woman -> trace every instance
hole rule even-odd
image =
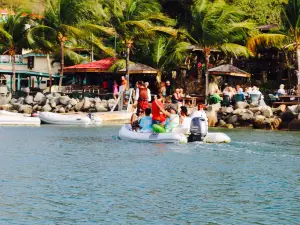
[[[172,103],[175,103],[182,102],[182,96],[180,92],[180,89],[177,88],[175,91],[175,92],[172,97]]]
[[[165,82],[162,82],[161,85],[160,89],[160,93],[162,93],[162,95],[165,99],[166,95],[166,87]]]
[[[116,81],[117,80],[114,80],[113,89],[113,96],[115,100],[117,100],[118,94],[119,90],[118,92],[118,85]]]
[[[158,104],[157,105],[158,107],[161,111],[167,118],[164,126],[158,125],[159,124],[154,124],[153,127],[154,132],[158,133],[162,133],[171,132],[172,130],[173,129],[178,127],[180,123],[179,116],[177,115],[177,111],[175,107],[171,105],[166,110]],[[154,100],[157,101],[157,99]]]
[[[181,108],[180,115],[180,122],[181,128],[190,128],[191,119],[190,118],[188,115],[188,111],[186,107],[184,106],[179,107]]]
[[[145,86],[144,82],[140,81],[138,84],[138,96],[136,96],[138,104],[138,109],[142,109],[144,111],[149,107],[148,100],[148,90]]]
[[[132,130],[135,131],[136,131],[141,128],[139,124],[140,121],[143,116],[143,110],[141,109],[137,109],[137,112],[132,114],[131,118],[131,122]]]

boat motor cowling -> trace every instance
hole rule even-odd
[[[203,141],[206,136],[208,132],[208,121],[206,115],[204,111],[196,111],[191,115],[190,134],[188,140],[189,142],[202,141]]]

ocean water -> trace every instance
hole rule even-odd
[[[119,126],[108,126],[97,128],[42,126],[40,128],[24,127],[0,127],[0,224],[36,224],[40,225],[57,224],[208,224],[300,224],[300,132],[278,132],[255,130],[223,130],[233,139],[231,144],[210,144],[190,143],[185,145],[177,144],[162,144],[134,143],[117,139]]]

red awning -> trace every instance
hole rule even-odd
[[[119,59],[115,58],[107,58],[105,59],[99,60],[97,61],[84,64],[80,64],[64,68],[64,72],[107,72],[110,67]]]

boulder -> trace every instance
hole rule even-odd
[[[71,100],[70,98],[69,105],[70,103],[73,107],[74,106],[78,103],[77,100],[72,98]]]
[[[84,102],[82,110],[87,111],[89,111],[87,110],[91,107],[92,103],[89,98],[84,98]]]
[[[94,100],[95,103],[100,103],[101,101],[102,100],[98,97],[95,97]]]
[[[11,102],[12,98],[11,100],[11,94],[7,95],[9,96],[4,95],[6,96],[2,96],[1,94],[0,99],[0,105],[5,105]]]
[[[272,112],[278,114],[286,111],[286,105],[280,105],[280,106],[276,108],[272,108]]]
[[[258,111],[254,114],[257,115],[262,115],[261,111]]]
[[[33,96],[28,95],[25,99],[26,100],[24,100],[26,104],[33,104]]]
[[[239,116],[239,120],[246,121],[252,121],[254,119],[254,115],[252,111],[248,110],[247,111],[240,114]]]
[[[59,100],[62,105],[68,105],[70,100],[69,96],[61,96],[60,95]]]
[[[60,113],[65,113],[65,111],[64,107],[60,107],[58,111]]]
[[[231,124],[227,124],[223,127],[230,129],[233,129],[235,127]]]
[[[222,113],[226,113],[229,114],[233,112],[234,111],[232,107],[222,107],[221,110]]]
[[[106,107],[106,105],[101,103],[96,103],[95,106],[95,110],[98,112],[107,112],[108,110]]]
[[[17,101],[16,103],[20,104],[24,104],[25,102],[24,101],[24,97],[20,97]]]
[[[65,108],[66,111],[69,111],[72,107],[71,103],[70,105],[69,103]]]
[[[12,104],[13,104],[17,103],[17,99],[13,98],[10,100],[11,105]]]
[[[300,120],[299,119],[295,119],[291,121],[288,125],[288,129],[291,131],[300,131]]]
[[[218,124],[219,122],[219,126],[224,127],[226,124],[227,123],[223,120],[219,120]]]
[[[293,106],[288,106],[287,109],[289,111],[296,114],[300,113],[300,104],[299,106],[297,105],[291,105]]]
[[[34,98],[34,102],[41,102],[43,97],[44,98],[45,98],[44,94],[40,92],[37,92]]]
[[[273,112],[271,108],[272,107],[266,106],[261,107],[261,110],[260,110],[263,116],[266,116],[264,117],[269,118],[273,116]]]
[[[58,102],[54,100],[56,99],[51,99],[49,100],[49,104],[52,108],[56,107],[57,103]],[[57,99],[58,99],[58,98],[57,97]]]
[[[260,112],[260,107],[252,107],[254,108],[250,108],[248,109],[254,113],[258,112],[259,110]]]
[[[20,105],[18,112],[20,113],[31,114],[33,112],[32,107],[33,106],[27,105]]]
[[[236,115],[232,115],[231,118],[230,116],[227,122],[227,123],[232,124],[234,125],[238,123],[238,116]]]
[[[9,111],[13,109],[13,106],[10,104],[3,104],[5,105],[0,105],[0,110],[2,110]]]
[[[244,102],[240,101],[236,103],[235,106],[236,109],[245,109],[249,107],[249,104],[246,102]]]
[[[260,123],[265,124],[265,121],[266,117],[262,115],[256,115],[254,118],[254,123]]]
[[[82,100],[76,104],[74,108],[76,109],[74,110],[78,112],[79,111],[81,111],[81,109],[82,109],[84,104],[84,100]]]
[[[38,108],[39,106],[37,104],[32,107],[34,113],[35,112],[39,111]]]
[[[50,112],[52,109],[50,105],[49,104],[45,104],[42,108],[41,111],[46,112]]]
[[[237,115],[242,115],[240,114],[245,113],[250,110],[244,109],[235,109],[232,113],[232,114]]]
[[[282,121],[281,118],[276,117],[274,118],[270,118],[270,125],[272,130],[278,129],[279,128]]]
[[[56,98],[62,97],[61,96],[61,94],[56,92],[52,92],[52,96]],[[52,91],[52,90],[51,89],[51,91]]]

